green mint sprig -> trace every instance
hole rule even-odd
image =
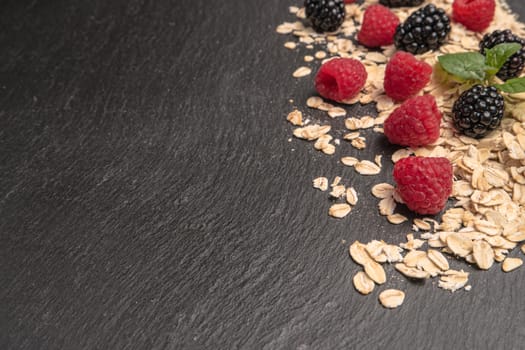
[[[497,84],[491,83],[494,77],[507,60],[514,54],[520,50],[522,46],[517,43],[504,43],[495,46],[490,49],[485,49],[485,56],[477,52],[468,52],[442,55],[437,58],[442,68],[447,72],[460,79],[469,81],[473,80],[481,83],[490,84],[502,92],[513,93],[525,92],[525,77],[511,79],[502,84]]]

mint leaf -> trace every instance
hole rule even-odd
[[[494,84],[493,86],[499,90],[504,92],[511,93],[516,93],[525,92],[525,77],[519,77],[521,78],[516,78],[508,80],[505,83],[501,84]]]
[[[510,57],[521,49],[521,44],[517,43],[503,43],[497,45],[492,48],[484,50],[486,58],[486,65],[488,66],[486,70],[489,75],[493,75],[497,73],[504,64]]]
[[[467,80],[485,80],[485,72],[486,66],[485,61],[485,57],[479,53],[475,52],[466,52],[464,53],[447,54],[438,57],[439,62],[445,71],[457,77]]]

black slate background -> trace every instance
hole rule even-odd
[[[388,267],[388,283],[364,298],[352,288],[351,276],[359,269],[347,255],[347,245],[354,240],[384,239],[391,242],[401,242],[411,225],[391,226],[376,213],[377,200],[367,193],[372,184],[389,180],[391,166],[386,157],[394,151],[383,138],[368,136],[370,148],[360,153],[343,144],[334,158],[319,154],[307,143],[295,139],[288,143],[292,131],[284,116],[296,105],[304,110],[304,99],[313,93],[311,77],[295,80],[290,75],[301,63],[305,50],[290,51],[282,47],[287,37],[275,34],[275,26],[291,18],[286,9],[298,1],[256,0],[212,2],[202,0],[46,1],[1,1],[0,6],[0,317],[0,349],[377,349],[525,349],[525,269],[504,275],[498,266],[484,273],[458,261],[452,266],[470,271],[472,291],[452,294],[437,288],[436,280],[413,284]],[[348,218],[338,221],[325,215],[330,204],[327,195],[311,188],[311,179],[320,176],[342,176],[344,184],[356,186],[361,200]],[[369,159],[378,152],[385,155],[385,173],[365,179],[334,160],[345,154]],[[397,310],[384,310],[376,300],[379,291],[398,287],[407,293],[405,304]],[[509,0],[510,5],[525,18],[521,0]],[[326,118],[308,110],[311,118]]]

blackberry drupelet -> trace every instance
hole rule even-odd
[[[424,0],[379,0],[380,4],[390,7],[394,8],[395,7],[412,7],[417,6],[423,3]]]
[[[432,4],[429,4],[411,14],[406,21],[398,26],[394,37],[394,41],[397,48],[414,54],[419,54],[439,48],[445,41],[451,29],[450,20],[443,9],[439,8]]]
[[[483,38],[480,42],[480,52],[484,54],[485,49],[489,49],[499,44],[506,43],[518,43],[522,45],[522,48],[508,59],[496,75],[502,80],[506,80],[517,77],[520,75],[525,65],[525,40],[515,35],[510,30],[496,30],[491,33],[485,34]]]
[[[454,104],[453,109],[453,118],[456,128],[461,132],[469,137],[478,138],[482,137],[499,126],[504,114],[504,100],[501,94],[499,94],[496,88],[491,86],[487,87],[480,85],[476,85],[461,94]]]
[[[337,30],[343,22],[345,17],[345,6],[343,0],[305,0],[304,3],[306,16],[310,21],[314,30],[318,32],[332,32]]]

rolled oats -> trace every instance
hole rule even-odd
[[[474,260],[480,269],[487,270],[493,265],[494,261],[494,253],[491,245],[486,242],[482,240],[478,240],[473,242],[473,249],[472,253]]]
[[[399,306],[404,302],[405,294],[405,293],[399,290],[393,289],[387,289],[380,293],[379,298],[380,302],[384,307],[389,308],[395,308]]]
[[[430,248],[427,252],[428,258],[437,266],[443,271],[445,271],[449,269],[449,265],[448,261],[444,255],[440,252],[436,250]]]
[[[374,281],[370,279],[366,273],[362,271],[359,271],[353,278],[353,283],[356,290],[360,293],[364,295],[370,294],[373,290],[375,286]]]
[[[318,177],[313,180],[313,187],[318,189],[322,191],[326,191],[328,188],[328,179],[325,177]]]
[[[342,218],[348,215],[351,211],[351,206],[345,203],[340,203],[336,204],[333,204],[329,209],[329,215],[335,218]]]
[[[503,261],[502,266],[502,270],[505,272],[509,272],[514,270],[521,266],[523,264],[523,260],[519,258],[510,258],[508,257]]]
[[[426,279],[430,277],[430,274],[426,271],[420,270],[416,268],[407,266],[403,263],[399,263],[395,264],[395,266],[396,271],[397,270],[407,277],[417,279]]]
[[[312,72],[311,68],[303,66],[295,70],[292,75],[294,76],[292,77],[299,78],[304,77],[308,75]]]

